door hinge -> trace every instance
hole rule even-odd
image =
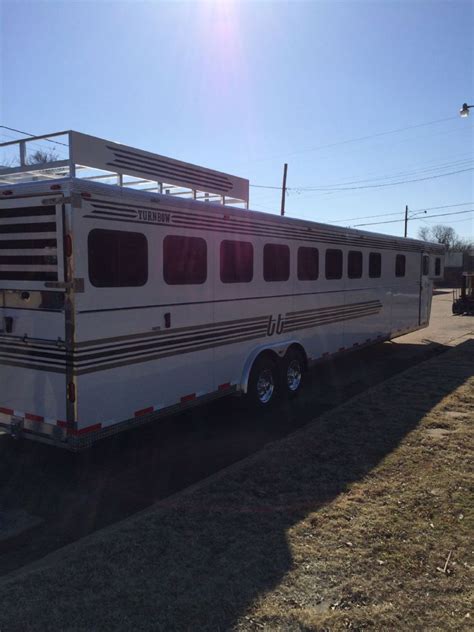
[[[72,290],[77,293],[84,293],[84,278],[77,278],[70,282],[45,282],[45,287],[53,289],[61,289]]]

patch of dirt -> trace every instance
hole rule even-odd
[[[432,438],[437,439],[442,439],[449,435],[452,431],[445,428],[431,428],[425,430],[425,434]]]

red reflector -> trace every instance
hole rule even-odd
[[[339,352],[341,352],[345,350],[345,347],[341,347],[340,349],[339,347]]]
[[[13,191],[11,190],[6,190],[1,193],[4,195],[12,195],[13,193]]]
[[[74,382],[69,382],[68,385],[67,390],[68,394],[68,398],[70,402],[74,403],[76,399],[76,391]]]
[[[67,427],[68,423],[66,421],[58,420],[57,421],[57,426],[64,428]]]
[[[40,422],[44,421],[44,417],[28,413],[25,414],[25,419],[32,421]]]
[[[181,403],[184,403],[195,399],[197,394],[193,393],[182,397],[181,398]]]
[[[53,184],[55,185],[51,185],[50,188],[52,190],[59,190],[61,189],[61,185],[57,184]]]
[[[139,410],[134,413],[134,416],[137,417],[152,413],[154,409],[153,408],[152,406],[147,408]]]
[[[8,415],[12,415],[14,414],[14,410],[12,409],[0,407],[0,413],[2,413]]]
[[[65,253],[66,257],[70,257],[72,254],[72,238],[70,234],[67,234],[65,238]]]
[[[232,383],[226,383],[219,385],[218,389],[220,390],[224,390],[230,388],[231,384]]]
[[[82,192],[81,195],[82,198],[87,199],[91,198],[92,197],[90,193],[86,192]]]

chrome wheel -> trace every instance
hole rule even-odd
[[[299,388],[301,384],[302,378],[302,373],[300,361],[296,359],[292,359],[288,365],[286,375],[287,387],[290,392],[296,392]]]
[[[272,370],[268,368],[264,368],[261,372],[258,377],[256,388],[258,398],[259,402],[263,404],[267,404],[271,399],[273,395],[275,389],[275,385]]]

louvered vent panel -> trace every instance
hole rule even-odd
[[[58,281],[56,214],[55,206],[42,206],[0,209],[0,280],[17,281]]]

